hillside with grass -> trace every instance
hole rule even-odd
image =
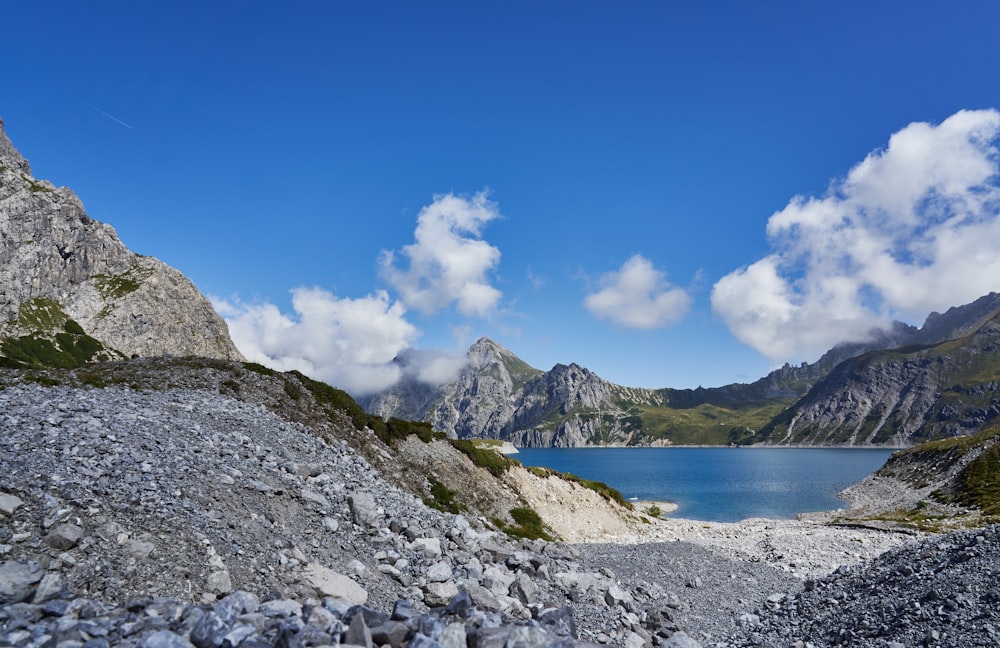
[[[1000,309],[983,319],[969,334],[942,342],[911,345],[889,350],[869,352],[840,364],[801,400],[746,440],[750,443],[865,446],[870,445],[908,446],[928,440],[976,433],[1000,415]]]

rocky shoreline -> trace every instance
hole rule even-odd
[[[613,527],[586,525],[592,543],[564,543],[513,539],[490,528],[486,520],[441,512],[387,481],[345,439],[321,438],[307,425],[288,421],[262,406],[203,389],[177,387],[148,391],[116,385],[93,389],[24,381],[20,375],[0,375],[0,646],[255,646],[363,645],[367,647],[614,645],[641,648],[645,646],[793,645],[786,639],[799,619],[785,613],[785,601],[808,601],[819,575],[848,564],[829,578],[862,578],[871,565],[901,566],[910,537],[875,530],[841,529],[803,521],[746,520],[732,525],[665,519]],[[926,564],[979,565],[980,553],[959,563],[952,556],[982,551],[982,561],[993,557],[997,534],[984,532],[982,541],[939,541],[927,546]],[[955,604],[983,615],[985,581],[996,575],[980,565],[979,581]],[[934,625],[938,618],[914,618],[926,631],[966,639],[988,631],[972,624],[954,635]],[[799,635],[814,646],[825,629]]]

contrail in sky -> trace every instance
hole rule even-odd
[[[127,128],[131,129],[134,127],[121,120],[89,103],[82,100],[78,100],[82,103],[97,112],[110,119]]]

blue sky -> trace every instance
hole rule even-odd
[[[983,2],[572,2],[46,2],[5,4],[0,117],[37,176],[75,189],[92,217],[112,224],[128,247],[176,266],[216,301],[245,354],[280,368],[300,368],[358,393],[398,378],[387,361],[406,348],[423,350],[427,380],[444,377],[455,365],[447,358],[485,334],[539,368],[576,361],[610,380],[631,386],[690,387],[752,381],[782,362],[812,361],[841,337],[856,337],[895,318],[919,324],[926,315],[1000,288],[997,176],[999,3]]]

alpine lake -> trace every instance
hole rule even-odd
[[[621,448],[521,449],[513,457],[526,466],[542,466],[588,479],[603,482],[620,491],[625,498],[634,501],[670,501],[679,506],[669,517],[720,522],[733,522],[748,518],[791,519],[800,513],[844,508],[847,504],[837,496],[841,490],[861,480],[882,466],[893,449],[823,448],[784,448],[668,447],[664,448]]]

